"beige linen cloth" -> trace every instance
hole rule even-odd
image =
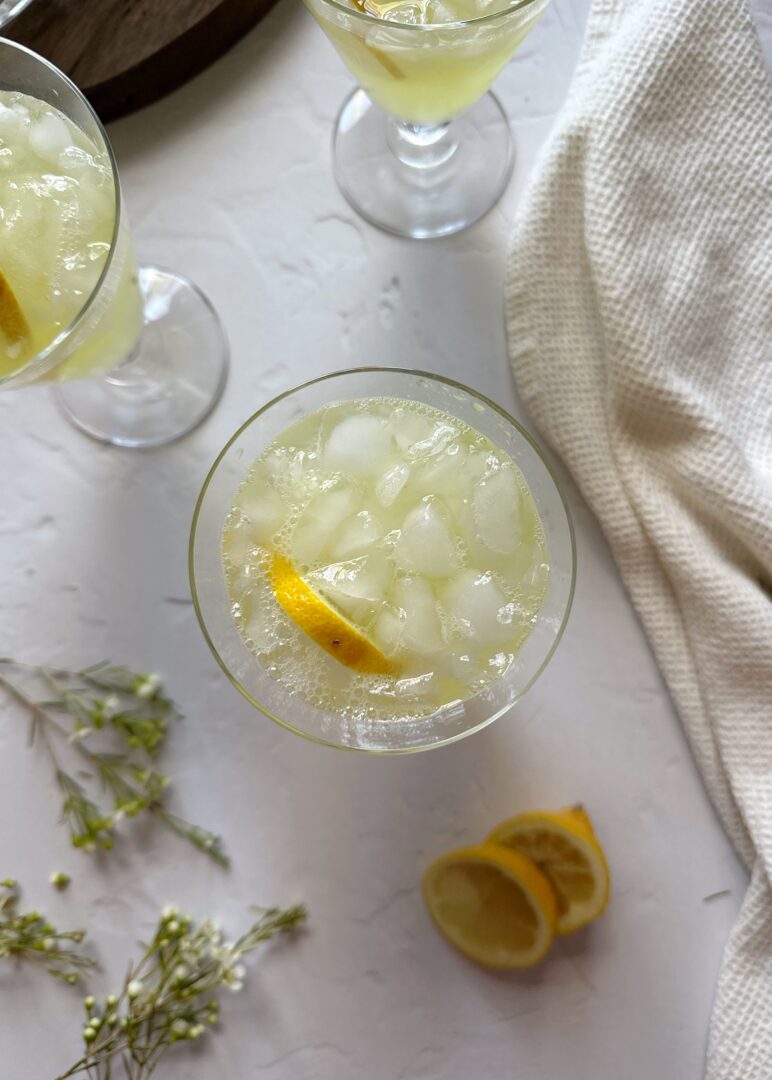
[[[771,1080],[772,1071],[772,98],[752,19],[741,0],[595,0],[575,81],[518,215],[508,272],[507,311],[511,358],[519,392],[540,430],[563,457],[600,521],[668,683],[712,799],[752,880],[725,952],[710,1031],[707,1074],[710,1080]]]

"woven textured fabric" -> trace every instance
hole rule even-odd
[[[520,395],[541,431],[565,460],[600,521],[660,663],[714,803],[752,881],[725,953],[711,1026],[707,1071],[710,1080],[770,1080],[772,1074],[772,97],[752,20],[742,0],[595,0],[574,84],[518,214],[508,270],[507,311],[511,359]]]

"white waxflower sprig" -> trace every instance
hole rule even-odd
[[[292,932],[306,919],[305,907],[300,905],[283,910],[275,908],[262,910],[256,922],[238,940],[226,941],[214,920],[206,919],[198,925],[172,905],[163,910],[154,935],[140,960],[129,970],[120,993],[108,995],[101,1004],[90,994],[85,1000],[84,1055],[57,1079],[60,1080],[86,1072],[92,1080],[111,1080],[120,1061],[126,1080],[147,1080],[163,1056],[174,1044],[199,1040],[211,1025],[217,1024],[219,1013],[218,992],[224,988],[234,991],[241,989],[247,971],[242,958],[276,934]]]
[[[62,820],[69,828],[72,845],[86,851],[109,850],[114,846],[116,827],[123,819],[147,812],[221,865],[230,864],[219,836],[170,812],[164,803],[171,780],[156,768],[155,759],[166,738],[170,723],[182,717],[173,702],[163,694],[159,675],[136,673],[124,667],[103,663],[75,672],[39,666],[23,665],[9,659],[0,659],[0,687],[27,710],[31,720],[30,743],[39,737],[53,765],[55,780],[62,793]],[[98,782],[112,805],[97,803],[84,784],[61,765],[61,746],[68,743],[87,766],[86,779]],[[27,681],[45,685],[48,696],[44,699],[33,697],[27,686],[11,680],[5,672],[17,669],[27,672]],[[69,729],[58,718],[69,717]]]
[[[95,961],[77,948],[86,936],[84,930],[60,931],[39,911],[19,912],[19,889],[15,879],[8,878],[0,882],[0,958],[33,962],[44,967],[47,972],[72,986],[79,981],[83,972],[95,966]]]

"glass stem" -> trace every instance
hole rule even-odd
[[[142,354],[143,337],[147,326],[159,314],[149,308],[146,297],[141,293],[143,317],[136,339],[131,349],[115,368],[106,375],[106,382],[136,396],[138,401],[149,402],[159,400],[169,393],[170,386],[169,375],[164,372],[159,373],[158,366],[148,369],[147,360]],[[166,308],[161,303],[161,313],[165,314]]]
[[[434,124],[416,124],[390,118],[388,125],[388,141],[390,148],[397,158],[406,165],[419,169],[431,169],[447,161],[455,152],[458,145],[451,121]]]

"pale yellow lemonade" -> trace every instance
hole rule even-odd
[[[507,19],[485,21],[485,17],[517,9],[518,3],[507,4],[504,0],[419,0],[376,3],[342,0],[344,5],[374,17],[367,19],[339,18],[329,5],[308,0],[309,8],[335,44],[348,67],[371,99],[393,116],[412,123],[431,124],[451,120],[471,107],[490,87],[536,21],[547,2],[534,4],[520,14]],[[483,18],[481,25],[460,28],[449,25]],[[435,27],[436,31],[423,29],[411,32],[403,27]]]
[[[103,271],[113,242],[116,214],[116,194],[109,156],[63,113],[47,102],[16,91],[0,91],[0,377],[23,376],[25,368],[78,316],[91,297]],[[113,260],[100,292],[95,296],[81,324],[61,348],[60,363],[47,374],[54,378],[80,378],[111,369],[131,351],[142,326],[142,311],[128,228],[124,219],[114,245]]]
[[[467,700],[506,673],[538,617],[550,577],[544,532],[534,500],[522,474],[511,458],[482,434],[450,414],[410,400],[373,397],[327,405],[293,425],[263,451],[243,481],[223,530],[222,553],[233,616],[243,639],[256,658],[286,689],[318,707],[354,719],[418,718],[450,702]],[[380,670],[355,670],[311,638],[276,599],[276,563],[291,569],[322,605],[339,614],[384,662]]]

